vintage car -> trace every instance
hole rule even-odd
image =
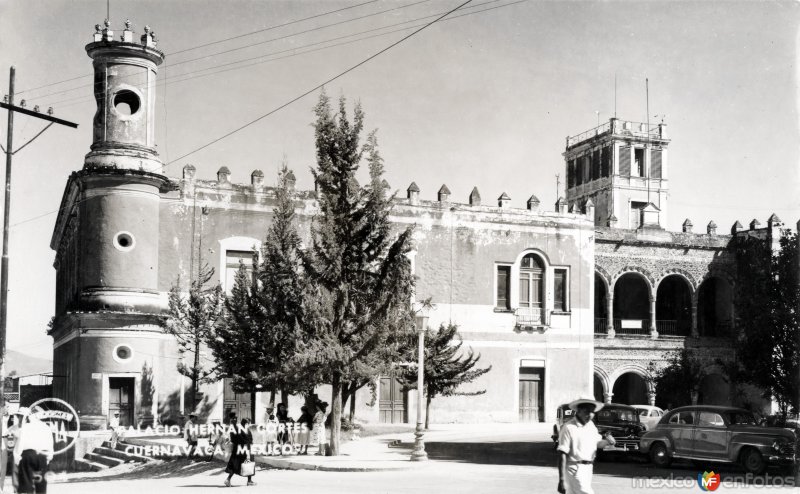
[[[640,452],[649,455],[652,462],[658,466],[668,466],[673,459],[680,458],[702,461],[738,463],[749,473],[762,473],[768,465],[790,466],[794,462],[796,437],[793,431],[783,428],[759,426],[753,413],[740,408],[698,405],[681,407],[668,411],[655,429],[644,434],[640,442]]]
[[[633,406],[639,414],[640,422],[645,426],[647,430],[652,430],[656,426],[663,416],[665,412],[661,408],[649,405],[634,405]]]
[[[789,414],[785,416],[777,414],[768,416],[763,419],[761,424],[770,427],[778,427],[792,429],[800,429],[800,417],[796,414]]]
[[[557,408],[556,417],[556,423],[553,427],[553,434],[550,436],[554,444],[554,448],[558,447],[557,446],[559,434],[561,428],[565,422],[572,418],[574,412],[570,409],[568,404],[563,404]]]
[[[638,412],[634,407],[627,405],[613,404],[607,404],[599,411],[595,414],[593,419],[600,433],[603,434],[607,431],[611,433],[617,443],[613,446],[608,446],[603,449],[604,452],[635,452],[639,451],[639,441],[641,436],[645,431],[645,426],[641,424]]]
[[[616,445],[603,448],[603,452],[628,452],[639,451],[639,438],[646,428],[640,423],[637,411],[631,406],[619,404],[606,404],[600,411],[594,414],[593,420],[599,432],[603,435],[607,430],[616,439]],[[554,426],[552,438],[554,443],[554,447],[557,447],[558,437],[560,429],[566,421],[572,418],[573,413],[566,404],[557,409],[557,422]]]

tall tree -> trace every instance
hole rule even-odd
[[[764,398],[776,400],[781,414],[800,410],[800,369],[800,343],[797,336],[800,331],[800,284],[798,280],[798,254],[797,235],[785,230],[780,238],[780,250],[772,252],[770,245],[762,239],[749,236],[737,236],[732,242],[736,258],[737,281],[734,296],[739,334],[735,340],[737,362],[727,370],[729,375],[735,382],[743,382],[755,385],[764,391]]]
[[[338,454],[339,450],[343,385],[370,374],[375,378],[379,372],[371,358],[378,350],[385,349],[392,332],[398,328],[414,326],[409,303],[414,285],[407,254],[410,249],[411,227],[398,234],[392,231],[388,216],[391,210],[393,197],[389,196],[382,178],[383,163],[377,147],[377,138],[374,132],[370,134],[364,147],[359,142],[364,116],[359,104],[355,106],[352,122],[348,119],[345,98],[340,99],[338,113],[333,113],[328,96],[323,92],[315,109],[316,118],[315,127],[317,166],[313,172],[318,188],[319,213],[311,226],[312,244],[304,259],[306,272],[318,291],[316,298],[314,332],[303,350],[308,368],[316,368],[332,386],[331,447],[333,454]],[[356,177],[363,156],[369,165],[369,183],[361,186]]]
[[[664,408],[672,408],[685,405],[692,404],[692,394],[699,392],[703,380],[707,375],[703,362],[692,354],[688,349],[684,348],[670,353],[666,356],[667,364],[659,369],[652,361],[647,369],[656,376],[654,380],[658,404]]]
[[[181,357],[189,356],[191,364],[187,364],[185,360],[178,361],[177,368],[179,373],[190,378],[191,386],[190,409],[194,412],[197,405],[196,400],[200,385],[218,380],[215,374],[216,368],[211,362],[201,359],[202,346],[213,332],[213,328],[223,309],[224,298],[220,285],[209,285],[214,272],[213,268],[203,265],[198,273],[198,277],[191,281],[188,293],[182,292],[180,277],[171,288],[168,297],[169,310],[164,327],[165,332],[174,336],[178,344]]]
[[[301,241],[295,225],[295,207],[290,183],[294,174],[284,165],[279,174],[279,186],[275,189],[276,203],[272,220],[261,249],[260,259],[254,255],[252,272],[241,265],[236,275],[233,289],[225,301],[225,311],[208,342],[220,367],[221,372],[232,379],[232,386],[238,392],[255,392],[262,389],[280,393],[282,402],[287,403],[289,393],[305,390],[308,386],[299,381],[293,365],[299,340],[303,337],[302,324],[307,287],[303,274],[299,253]]]
[[[486,368],[475,368],[480,358],[480,354],[476,355],[470,347],[465,354],[461,351],[462,341],[455,324],[442,324],[437,331],[426,330],[424,340],[424,364],[423,375],[426,400],[425,429],[429,427],[429,410],[432,400],[438,396],[452,396],[456,395],[469,396],[484,394],[486,390],[463,392],[457,390],[461,385],[469,383],[491,370],[491,365]],[[402,374],[400,380],[407,389],[417,389],[417,368],[409,367]],[[416,345],[409,345],[414,351],[414,362],[418,360]]]

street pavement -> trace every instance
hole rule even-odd
[[[232,489],[248,492],[291,493],[317,492],[324,493],[392,493],[433,492],[437,494],[500,493],[555,493],[557,483],[556,456],[549,438],[550,428],[542,425],[493,424],[436,426],[426,436],[426,444],[431,460],[419,463],[407,461],[414,435],[401,433],[363,439],[342,445],[343,458],[305,456],[280,458],[276,461],[307,463],[308,470],[287,470],[260,463],[255,479],[257,486],[245,487],[245,479],[234,476]],[[769,470],[768,475],[749,479],[738,467],[727,465],[697,465],[679,462],[670,469],[658,469],[641,458],[613,457],[596,464],[593,484],[596,494],[620,494],[648,492],[702,492],[697,483],[697,473],[711,469],[721,474],[723,484],[716,492],[756,492],[764,490],[763,483],[770,483],[769,492],[800,493],[800,489],[785,484],[790,482],[777,471]],[[167,492],[219,492],[225,478],[223,462],[190,461],[184,458],[170,461],[157,461],[145,466],[123,465],[102,473],[72,474],[59,478],[50,486],[50,493],[85,493],[144,494]],[[337,463],[345,471],[322,471],[320,467],[327,466],[334,470]],[[399,440],[399,448],[387,446]],[[368,471],[370,466],[379,467],[379,471]],[[743,485],[732,485],[740,480]]]

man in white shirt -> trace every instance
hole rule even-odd
[[[32,493],[46,493],[47,484],[46,479],[46,474],[49,463],[52,459],[54,450],[54,442],[51,428],[35,415],[41,409],[35,408],[21,427],[20,434],[14,448],[14,460],[18,470],[19,493],[23,494]]]
[[[592,398],[582,397],[569,404],[569,408],[575,412],[574,417],[565,423],[559,432],[559,437],[557,449],[559,453],[559,475],[558,492],[562,494],[594,494],[591,485],[593,470],[593,463],[597,450],[604,448],[608,445],[614,445],[616,441],[610,434],[606,433],[605,437],[601,436],[591,419],[594,412],[600,411],[604,404],[596,401]]]
[[[196,413],[189,414],[189,419],[184,426],[184,438],[187,442],[188,448],[187,454],[190,460],[193,460],[198,443],[198,433],[195,423],[197,419]]]

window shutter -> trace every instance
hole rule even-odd
[[[619,148],[619,159],[620,175],[625,176],[630,176],[631,164],[631,150],[629,146],[624,146]]]
[[[510,266],[497,266],[497,298],[496,307],[500,309],[509,309],[510,307],[509,295],[510,287]]]
[[[662,150],[658,149],[651,149],[651,178],[662,178]]]

